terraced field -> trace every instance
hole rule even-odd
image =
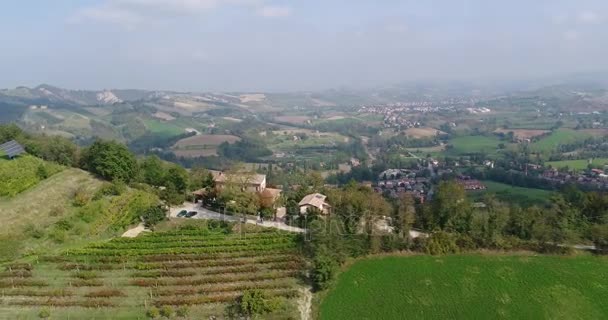
[[[143,318],[147,309],[153,306],[170,306],[174,308],[188,308],[192,318],[206,318],[210,316],[222,316],[226,306],[249,289],[261,289],[270,297],[281,297],[284,307],[267,318],[286,318],[297,314],[295,299],[298,295],[298,277],[302,268],[302,261],[298,255],[293,235],[268,229],[226,234],[228,228],[208,229],[204,227],[188,225],[170,231],[151,233],[133,239],[121,238],[66,251],[63,255],[44,257],[35,262],[6,264],[0,273],[0,318],[33,317],[43,308],[51,307],[53,318],[95,319]]]

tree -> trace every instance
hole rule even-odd
[[[408,194],[402,194],[399,199],[399,201],[396,209],[396,213],[394,218],[395,230],[400,236],[404,238],[409,237],[409,232],[413,225],[415,221],[416,210],[415,209],[415,202],[412,196]]]
[[[332,280],[334,279],[338,269],[338,265],[335,259],[329,255],[325,253],[320,253],[314,258],[313,262],[313,266],[311,276],[315,290],[323,290],[327,288]]]
[[[142,162],[140,167],[142,176],[144,182],[153,186],[164,186],[165,177],[167,173],[166,172],[162,160],[157,156],[153,155],[145,158]]]
[[[598,251],[605,254],[608,253],[608,223],[603,225],[595,225],[591,227],[591,238]]]
[[[243,295],[238,299],[237,304],[237,308],[240,314],[251,317],[268,313],[272,312],[278,309],[280,305],[280,301],[276,299],[271,299],[266,296],[263,291],[257,289],[253,289],[244,291]]]
[[[445,181],[440,183],[437,191],[434,196],[432,204],[432,227],[436,227],[443,230],[446,229],[451,231],[466,232],[470,230],[472,216],[471,215],[472,212],[470,204],[466,197],[464,188],[457,183],[452,181]]]
[[[154,226],[160,222],[165,220],[166,218],[166,209],[165,211],[162,207],[156,206],[154,207],[150,207],[143,212],[142,218],[146,227],[150,228]]]
[[[134,178],[137,171],[137,162],[134,155],[129,151],[125,145],[112,141],[96,140],[89,148],[85,149],[83,153],[82,164],[83,168],[109,180],[120,180],[125,182],[129,182]]]

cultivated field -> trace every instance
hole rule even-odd
[[[427,127],[421,127],[419,128],[411,128],[407,129],[404,131],[406,135],[415,138],[431,138],[444,133],[441,131],[433,128]]]
[[[320,307],[321,319],[508,319],[608,319],[608,306],[605,302],[608,285],[608,258],[590,257],[514,256],[455,255],[439,257],[428,256],[392,257],[359,261],[339,277],[338,282],[323,301]]]
[[[34,318],[42,308],[50,307],[53,319],[143,319],[147,310],[152,307],[187,308],[191,319],[204,319],[223,316],[225,308],[247,289],[261,289],[270,297],[279,297],[283,305],[270,319],[294,318],[298,315],[295,299],[298,295],[297,277],[302,267],[293,235],[279,232],[275,230],[251,228],[245,231],[234,232],[230,225],[210,227],[203,221],[189,221],[184,225],[162,232],[149,233],[135,238],[120,238],[65,251],[62,255],[41,257],[37,261],[5,264],[0,273],[0,289],[3,297],[0,303],[0,319]]]
[[[589,159],[581,159],[577,160],[573,160],[553,161],[545,162],[545,165],[550,166],[554,168],[563,168],[567,167],[571,169],[582,170],[587,169],[590,162]],[[608,165],[608,158],[594,158],[591,163],[593,167],[603,167],[604,165]]]
[[[452,145],[452,149],[449,150],[450,153],[458,154],[477,153],[481,152],[488,153],[494,153],[497,149],[500,142],[499,138],[488,136],[481,136],[463,136],[454,138],[449,141],[449,144]]]
[[[549,130],[531,129],[498,129],[493,132],[508,134],[509,132],[513,132],[514,137],[518,139],[532,139],[532,138],[546,134],[550,132]]]
[[[196,157],[217,155],[217,147],[224,142],[233,143],[240,140],[239,137],[231,135],[198,135],[186,138],[185,138],[178,141],[172,148],[174,154],[183,157]]]
[[[536,204],[540,205],[548,203],[553,193],[547,190],[512,186],[507,184],[491,181],[482,181],[487,188],[486,190],[472,191],[469,193],[474,200],[483,200],[483,196],[487,194],[493,194],[500,200],[512,203],[516,203],[523,206],[527,206]]]
[[[564,128],[556,130],[549,135],[530,145],[532,150],[543,152],[548,152],[557,148],[559,145],[564,144],[573,143],[578,141],[582,141],[587,138],[591,136],[590,134],[580,131],[569,129],[562,129]]]
[[[307,122],[305,121],[311,120],[311,118],[307,116],[278,116],[274,118],[276,121],[294,124],[303,124]]]

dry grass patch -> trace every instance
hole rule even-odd
[[[441,131],[434,128],[428,127],[421,127],[417,128],[411,128],[407,129],[404,131],[406,135],[415,138],[425,138],[434,137],[439,134],[445,134],[445,133]]]
[[[549,130],[531,129],[498,129],[493,132],[498,133],[502,133],[506,134],[510,132],[513,132],[515,138],[520,139],[532,139],[532,138],[546,134],[550,132]]]

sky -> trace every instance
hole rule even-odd
[[[507,1],[461,0],[147,0],[5,0],[0,5],[0,87],[33,86],[43,83],[74,89],[97,89],[130,88],[198,91],[298,91],[348,87],[372,87],[405,82],[441,80],[502,79],[520,79],[576,72],[604,71],[608,70],[608,0],[511,0]]]

